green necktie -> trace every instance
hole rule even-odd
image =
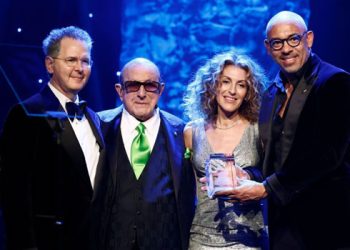
[[[147,138],[145,134],[145,127],[141,122],[136,128],[136,129],[138,133],[136,137],[134,139],[131,146],[131,164],[133,168],[136,178],[138,179],[142,172],[150,156],[150,147]]]

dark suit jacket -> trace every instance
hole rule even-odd
[[[167,146],[167,149],[170,159],[172,179],[174,184],[175,196],[177,207],[177,212],[179,219],[180,230],[183,249],[187,249],[188,244],[189,232],[194,214],[195,204],[195,183],[194,174],[189,160],[184,159],[184,152],[185,148],[183,138],[183,133],[184,123],[178,118],[164,111],[160,111],[160,117],[165,126]],[[115,151],[116,141],[115,143],[116,135],[119,129],[122,111],[122,106],[117,108],[98,113],[101,118],[106,142],[106,163],[108,167],[103,168],[105,169],[104,177],[109,180],[102,182],[111,187],[107,189],[115,191],[116,181],[116,161],[118,152]],[[102,235],[100,239],[105,237],[103,229],[108,224],[109,210],[104,209],[112,206],[107,202],[113,199],[113,193],[109,191],[106,193],[105,189],[100,188],[99,199],[94,200],[96,207],[100,207],[95,218],[100,218],[99,223],[99,231]],[[104,208],[101,208],[101,204],[103,204]],[[104,211],[101,216],[102,209]]]
[[[269,225],[271,232],[272,248],[277,249],[331,249],[342,246],[350,246],[349,230],[342,230],[350,226],[350,75],[346,72],[322,61],[313,53],[309,67],[294,92],[284,119],[284,127],[281,136],[281,153],[282,164],[274,169],[273,164],[273,151],[271,141],[271,130],[272,120],[276,110],[275,98],[277,90],[276,84],[271,85],[264,96],[260,116],[260,132],[265,149],[265,156],[263,168],[270,199]]]
[[[69,249],[86,249],[88,222],[93,191],[82,150],[71,126],[58,100],[49,88],[45,87],[42,91],[16,106],[10,111],[4,127],[1,142],[1,153],[3,168],[2,172],[3,206],[7,245],[8,249],[17,249],[36,248],[40,250]],[[92,110],[88,109],[86,115],[101,150],[104,146],[98,117]],[[98,172],[95,179],[98,179]],[[60,117],[55,119],[53,116]]]

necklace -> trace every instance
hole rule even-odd
[[[231,128],[238,124],[240,121],[240,119],[237,120],[230,125],[231,126],[223,127],[217,126],[217,125],[216,123],[212,123],[212,125],[215,129],[226,130]]]

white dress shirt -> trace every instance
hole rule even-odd
[[[140,122],[127,111],[124,107],[121,119],[121,133],[123,141],[124,146],[129,160],[131,163],[131,145],[133,140],[137,134],[136,128]],[[152,152],[158,133],[160,126],[160,121],[159,108],[157,108],[154,113],[154,114],[151,118],[144,122],[142,122],[145,126],[145,133],[147,137],[150,147],[150,152]]]
[[[69,119],[75,134],[78,140],[84,155],[87,168],[89,175],[92,188],[94,187],[94,183],[96,172],[98,162],[100,154],[100,149],[95,136],[90,125],[88,121],[84,114],[81,120],[74,118],[73,122]],[[67,114],[66,103],[72,101],[60,92],[49,82],[48,85],[54,94],[58,99],[60,103]],[[79,97],[77,96],[75,103],[79,104]]]

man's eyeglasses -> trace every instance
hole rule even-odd
[[[82,66],[82,67],[87,68],[92,66],[93,62],[92,60],[88,58],[84,58],[80,59],[76,57],[58,58],[60,57],[50,57],[54,59],[63,60],[66,64],[66,65],[70,67],[74,67],[77,66],[79,60]]]
[[[288,42],[286,43],[291,47],[297,47],[300,43],[304,35],[308,33],[307,32],[306,30],[303,34],[293,34],[288,37],[289,38],[283,39],[276,39],[266,40],[267,44],[268,42],[270,47],[271,48],[276,51],[279,50],[281,50],[284,46],[284,42]]]
[[[160,89],[161,83],[160,83],[156,81],[147,81],[143,82],[137,81],[125,81],[123,84],[123,86],[127,93],[132,92],[136,92],[140,90],[141,85],[145,87],[143,88],[148,92],[156,93],[160,93]]]

